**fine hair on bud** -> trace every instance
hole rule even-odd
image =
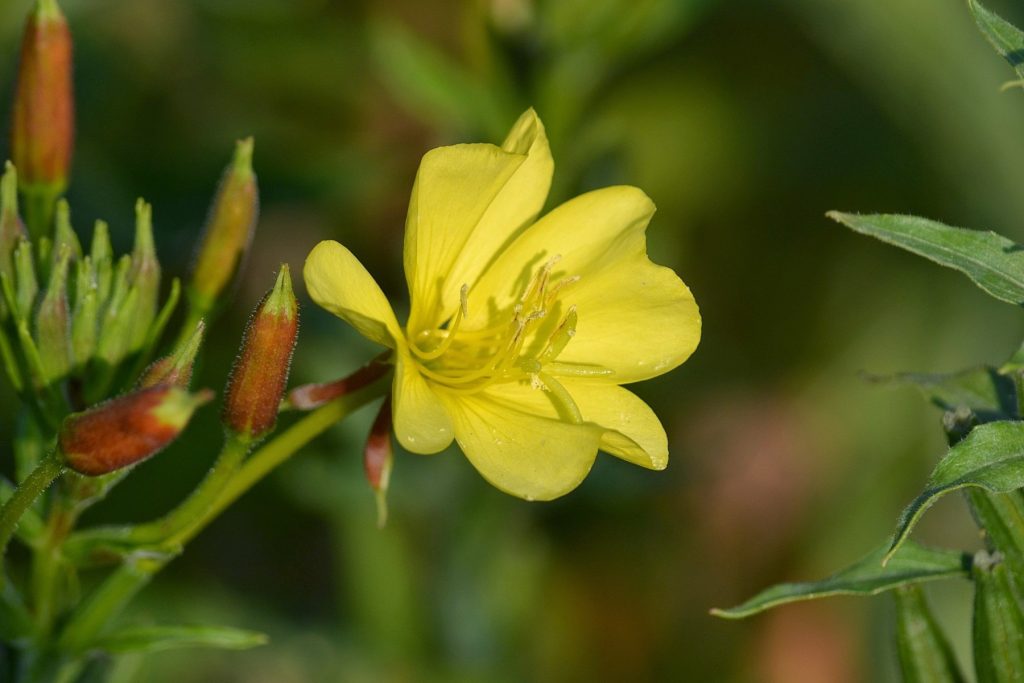
[[[244,333],[239,354],[236,358],[227,385],[222,419],[226,427],[240,437],[246,439],[256,439],[273,430],[288,379],[292,355],[297,338],[298,328],[298,304],[293,294],[288,266],[283,263],[274,287],[265,295],[250,317]]]
[[[137,391],[106,401],[79,413],[72,414],[63,421],[58,438],[60,451],[68,466],[80,474],[95,476],[106,474],[134,464],[154,455],[175,439],[185,427],[196,409],[211,400],[214,395],[208,389],[193,395],[177,386],[160,385]]]

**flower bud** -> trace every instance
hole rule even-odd
[[[134,351],[141,348],[145,342],[157,313],[161,272],[154,245],[151,211],[151,206],[140,198],[136,205],[136,230],[131,269],[129,276],[133,288],[138,289],[138,301],[134,312],[128,349]]]
[[[224,173],[210,212],[197,255],[188,291],[189,301],[196,315],[200,317],[213,308],[221,294],[238,273],[242,259],[252,238],[258,215],[258,191],[257,180],[252,168],[253,140],[249,138],[237,143],[233,160]]]
[[[283,264],[274,287],[263,299],[252,315],[244,333],[240,352],[235,361],[228,381],[222,418],[227,427],[240,436],[255,439],[269,432],[275,424],[282,396],[286,387],[292,355],[298,332],[298,304],[294,296],[287,264]]]
[[[38,0],[26,24],[23,38],[13,117],[12,138],[13,157],[24,188],[43,188],[58,195],[66,186],[73,144],[74,112],[72,89],[72,41],[66,21],[55,0]]]
[[[104,402],[83,412],[73,414],[64,420],[59,437],[59,448],[69,467],[82,474],[96,476],[109,473],[136,463],[155,454],[176,438],[187,424],[195,410],[212,399],[212,392],[205,390],[193,395],[176,386],[162,385],[142,390]]]
[[[17,244],[14,251],[15,287],[15,317],[20,320],[28,320],[32,312],[39,289],[33,254],[32,243],[27,239],[21,239]]]
[[[65,246],[61,252],[51,274],[48,286],[35,317],[36,341],[42,366],[43,378],[46,384],[51,384],[65,377],[71,369],[71,328],[67,289],[67,278],[70,259],[70,249]]]
[[[99,301],[106,302],[110,294],[113,281],[114,269],[113,251],[109,235],[109,229],[105,221],[97,220],[95,224],[90,249],[90,254],[96,274],[96,281],[98,292],[97,296]]]
[[[76,271],[75,302],[73,308],[71,328],[71,342],[73,367],[76,372],[82,372],[95,351],[98,335],[98,319],[100,303],[98,280],[94,260],[90,254],[76,263]]]
[[[374,360],[353,373],[341,379],[324,383],[302,385],[295,388],[288,394],[287,402],[289,407],[300,410],[311,410],[339,397],[352,393],[369,385],[386,374],[392,366],[378,360]]]
[[[99,335],[96,346],[96,354],[103,363],[112,368],[119,364],[128,352],[128,344],[138,301],[138,290],[130,286],[129,274],[132,264],[131,256],[123,255],[114,269],[111,281],[111,292],[103,313]]]
[[[17,176],[14,166],[7,161],[5,173],[0,181],[0,274],[14,283],[14,271],[13,252],[20,239],[27,238],[26,230],[18,210],[17,183]],[[9,312],[4,300],[0,296],[0,323],[4,320]]]
[[[56,211],[56,220],[55,224],[51,258],[55,262],[65,247],[69,248],[72,259],[79,260],[82,256],[82,247],[77,235],[73,228],[71,223],[70,206],[66,200],[62,199],[57,202]]]
[[[378,528],[385,526],[388,514],[386,498],[394,457],[391,435],[392,415],[390,395],[383,404],[371,428],[364,450],[363,464],[366,476],[376,496],[378,519]]]
[[[191,380],[194,362],[203,339],[205,326],[204,321],[199,321],[192,335],[171,354],[154,361],[143,373],[138,382],[139,389],[161,384],[167,384],[179,386],[187,389]]]

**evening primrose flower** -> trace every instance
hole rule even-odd
[[[637,465],[660,471],[668,464],[667,438],[660,421],[645,403],[621,385],[659,376],[686,361],[698,344],[702,321],[690,291],[672,270],[653,264],[646,255],[645,230],[656,207],[640,189],[624,186],[604,188],[574,198],[537,220],[550,188],[553,164],[543,125],[532,109],[521,116],[502,145],[464,144],[434,149],[423,157],[414,184],[406,224],[404,264],[411,301],[409,319],[403,328],[378,285],[350,251],[333,240],[319,243],[307,258],[303,275],[313,301],[349,323],[364,336],[393,350],[393,423],[397,440],[409,451],[425,454],[440,452],[455,440],[476,469],[497,488],[529,500],[550,500],[573,490],[589,472],[599,449]]]

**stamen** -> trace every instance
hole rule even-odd
[[[556,377],[591,377],[612,374],[605,368],[575,363],[560,363],[556,361],[576,333],[578,318],[576,307],[571,305],[558,325],[539,322],[548,318],[550,312],[557,310],[559,295],[570,285],[579,280],[578,276],[566,277],[554,283],[550,277],[561,256],[556,254],[536,270],[519,298],[503,310],[493,311],[488,326],[467,330],[461,328],[469,316],[468,304],[469,286],[464,284],[460,290],[459,308],[446,327],[422,331],[410,336],[410,347],[417,360],[418,369],[424,377],[445,386],[447,390],[466,394],[478,392],[495,383],[529,380],[534,388],[548,391],[561,418],[575,424],[582,422],[580,412],[572,398]]]
[[[578,318],[575,305],[570,307],[566,316],[551,337],[545,350],[541,354],[539,359],[543,362],[549,362],[554,360],[563,351],[565,347],[575,334]]]

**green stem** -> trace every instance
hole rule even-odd
[[[150,553],[138,553],[130,557],[107,578],[104,582],[70,617],[58,641],[58,649],[65,652],[80,653],[102,629],[112,621],[135,595],[173,556]]]
[[[204,479],[188,498],[160,519],[134,526],[117,526],[96,528],[73,534],[65,547],[65,553],[77,563],[86,562],[95,550],[105,547],[112,550],[160,545],[186,528],[209,507],[236,471],[250,448],[250,443],[233,435],[229,435],[220,453]]]
[[[128,556],[123,564],[115,570],[88,600],[71,615],[58,642],[59,649],[74,653],[86,648],[104,626],[108,624],[152,577],[180,552],[182,547],[199,533],[225,509],[275,468],[317,436],[357,409],[385,394],[390,386],[386,377],[361,390],[334,400],[301,419],[255,452],[232,476],[226,486],[217,489],[211,500],[204,499],[202,508],[197,504],[189,510],[196,513],[185,527],[161,541],[159,547],[152,552],[140,550]]]
[[[55,450],[42,460],[27,478],[21,484],[0,510],[0,558],[4,555],[8,544],[22,516],[35,500],[49,487],[51,483],[65,471],[65,465]]]
[[[164,543],[188,527],[197,519],[201,517],[217,498],[238,469],[250,447],[248,442],[234,435],[229,435],[222,450],[210,471],[201,483],[185,501],[161,519],[134,527],[125,540],[134,544],[151,544]]]
[[[37,547],[33,557],[32,580],[32,605],[37,625],[37,635],[41,641],[45,640],[50,632],[55,617],[58,611],[60,570],[63,544],[75,523],[77,516],[70,501],[62,494],[52,500],[51,509],[42,543]]]
[[[225,509],[284,461],[327,429],[359,408],[385,395],[390,387],[390,378],[386,377],[361,390],[341,397],[319,408],[297,422],[264,446],[253,453],[208,509],[184,532],[171,539],[182,546],[194,537]]]

